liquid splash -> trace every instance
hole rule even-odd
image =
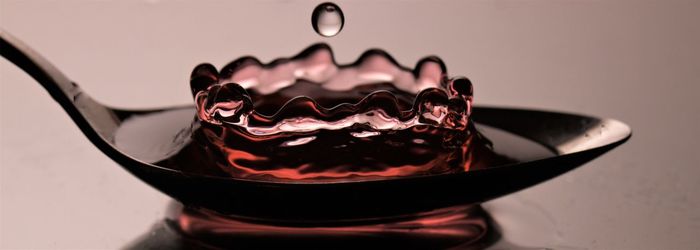
[[[461,172],[484,166],[498,159],[490,149],[488,141],[477,133],[470,119],[473,97],[473,88],[470,81],[463,77],[448,78],[445,64],[439,58],[432,56],[420,60],[413,70],[400,65],[386,52],[375,49],[364,52],[355,63],[343,65],[336,63],[331,48],[325,44],[315,44],[294,57],[278,59],[266,64],[252,57],[243,57],[218,70],[210,64],[201,64],[194,69],[191,78],[191,89],[194,96],[201,127],[193,134],[193,138],[204,147],[219,168],[234,177],[250,179],[298,181],[317,180],[345,180],[368,179]]]

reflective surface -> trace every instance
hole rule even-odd
[[[314,249],[326,248],[343,249],[355,249],[363,247],[426,249],[443,249],[457,247],[461,248],[478,249],[490,245],[499,237],[485,211],[479,206],[463,206],[447,208],[429,212],[394,218],[374,218],[369,220],[337,222],[335,226],[307,224],[287,225],[279,225],[272,221],[257,221],[251,218],[239,218],[223,217],[209,211],[200,209],[184,208],[179,204],[173,203],[170,208],[168,218],[154,226],[153,231],[162,233],[155,235],[147,234],[128,245],[129,249],[157,248],[161,249],[165,246],[176,246],[179,250],[198,246],[203,246],[226,249],[232,247],[239,249],[297,248]]]
[[[488,209],[511,208],[513,200],[521,200],[551,226],[533,230],[542,234],[532,235],[526,226],[503,236],[531,246],[564,246],[599,249],[625,249],[696,248],[697,216],[696,154],[691,150],[698,147],[693,135],[698,124],[691,114],[697,86],[697,33],[689,32],[697,21],[697,5],[689,2],[641,2],[635,1],[555,4],[538,1],[525,3],[463,2],[439,6],[414,4],[420,11],[406,9],[390,13],[408,16],[425,13],[454,21],[455,25],[441,27],[455,35],[453,40],[437,33],[424,39],[394,39],[399,31],[382,33],[370,26],[372,37],[357,38],[367,25],[349,22],[339,37],[355,39],[337,44],[353,51],[340,53],[340,62],[349,62],[366,47],[379,46],[401,55],[397,60],[409,64],[429,52],[443,56],[455,72],[464,72],[478,83],[476,103],[564,110],[617,118],[631,123],[637,133],[628,144],[574,172],[496,202]],[[308,12],[315,4],[300,7],[300,28],[310,33],[286,37],[289,47],[279,45],[279,37],[264,35],[254,42],[237,34],[215,31],[235,19],[239,23],[274,9],[272,4],[261,8],[145,1],[84,4],[80,2],[41,3],[2,1],[2,27],[23,38],[68,73],[97,99],[116,106],[153,107],[190,102],[190,93],[179,86],[186,84],[188,71],[198,62],[210,61],[218,65],[263,45],[267,48],[264,58],[291,53],[319,38],[308,26]],[[167,198],[132,177],[93,147],[53,101],[24,74],[3,61],[2,66],[2,182],[2,246],[9,247],[119,248],[147,230],[154,221],[160,219]],[[381,3],[361,7],[343,6],[347,16],[362,8],[367,17],[388,13]],[[528,216],[511,212],[495,215],[514,224]],[[273,12],[285,20],[294,20],[294,5],[284,5],[285,13]],[[201,17],[187,20],[173,19],[172,15]],[[651,105],[650,97],[663,101],[663,105]],[[28,134],[37,135],[41,139],[26,140]],[[397,18],[382,19],[390,26]],[[27,102],[27,96],[44,97]],[[165,94],[152,97],[157,90]],[[105,44],[113,44],[108,51]]]
[[[556,151],[558,155],[540,160],[498,163],[475,171],[464,171],[400,177],[389,179],[355,180],[344,182],[297,183],[283,179],[263,180],[213,175],[197,172],[200,161],[210,156],[195,150],[166,160],[188,166],[175,168],[154,164],[127,154],[114,143],[119,128],[133,117],[164,113],[184,108],[171,108],[151,110],[123,110],[107,107],[93,100],[45,59],[22,42],[4,31],[0,35],[0,53],[35,79],[57,101],[90,141],[105,154],[138,178],[189,207],[205,208],[227,216],[238,216],[267,219],[277,221],[304,222],[309,221],[331,223],[335,221],[397,216],[420,213],[453,206],[475,204],[523,189],[558,176],[591,160],[625,142],[631,135],[630,127],[618,121],[578,115],[520,109],[490,108],[472,108],[466,104],[466,112],[473,112],[470,118],[475,121],[507,131],[534,141]],[[471,86],[464,88],[464,81],[451,80],[448,84],[450,92],[463,102],[465,94],[471,99]],[[182,145],[190,136],[182,131],[194,128],[193,123],[185,123],[177,134],[170,136],[175,145]],[[154,120],[139,128],[149,130],[161,127],[170,127],[171,120]],[[197,97],[202,93],[194,80],[193,90]],[[206,122],[212,122],[203,118],[199,109],[198,116]],[[418,95],[416,104],[424,100]],[[195,76],[200,72],[195,68]],[[202,107],[198,99],[198,108]]]

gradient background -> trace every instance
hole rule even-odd
[[[336,1],[345,12],[346,26],[335,38],[322,38],[314,33],[309,21],[313,7],[321,1],[80,1],[26,1],[0,0],[0,27],[32,46],[96,99],[111,106],[131,108],[156,107],[192,102],[187,79],[192,68],[200,62],[210,62],[219,67],[241,55],[253,54],[265,61],[281,56],[293,55],[313,42],[324,41],[334,47],[339,62],[351,62],[367,48],[381,46],[409,67],[425,55],[435,54],[444,59],[451,74],[468,76],[475,84],[476,104],[561,110],[619,119],[632,126],[635,135],[628,143],[585,166],[543,184],[486,204],[503,228],[506,240],[516,245],[572,249],[700,249],[700,165],[700,109],[700,1],[599,1],[539,1]],[[35,81],[4,59],[0,59],[0,248],[119,248],[148,231],[149,227],[162,217],[168,198],[134,178],[91,145],[64,112]]]

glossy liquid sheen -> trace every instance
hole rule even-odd
[[[354,63],[343,66],[335,63],[331,49],[326,44],[316,44],[293,58],[279,59],[265,65],[251,57],[240,58],[218,71],[208,63],[198,66],[192,74],[191,86],[197,107],[196,118],[192,118],[192,110],[186,109],[133,118],[125,121],[115,137],[115,144],[141,152],[129,152],[164,167],[208,175],[277,182],[330,182],[366,180],[462,172],[503,165],[532,158],[553,155],[550,151],[537,144],[497,130],[481,128],[492,141],[478,132],[471,119],[472,85],[467,78],[448,78],[445,66],[438,57],[427,57],[419,61],[413,71],[401,66],[385,52],[380,50],[368,50]],[[164,127],[149,136],[161,135],[163,143],[145,146],[139,144],[140,135],[132,133],[164,119],[180,120],[169,133]],[[192,124],[183,129],[182,124]]]

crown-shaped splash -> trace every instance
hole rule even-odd
[[[191,78],[191,89],[196,102],[197,114],[205,131],[199,141],[209,146],[220,168],[235,177],[258,179],[321,180],[344,178],[379,178],[440,173],[468,170],[474,163],[475,141],[482,150],[486,145],[477,134],[469,119],[473,96],[472,83],[465,77],[448,78],[445,64],[437,57],[427,57],[419,61],[413,70],[402,66],[387,53],[377,49],[366,51],[354,63],[342,65],[335,62],[331,48],[325,44],[315,44],[294,57],[277,59],[265,65],[253,57],[241,57],[219,70],[209,64],[201,64],[194,69]]]

